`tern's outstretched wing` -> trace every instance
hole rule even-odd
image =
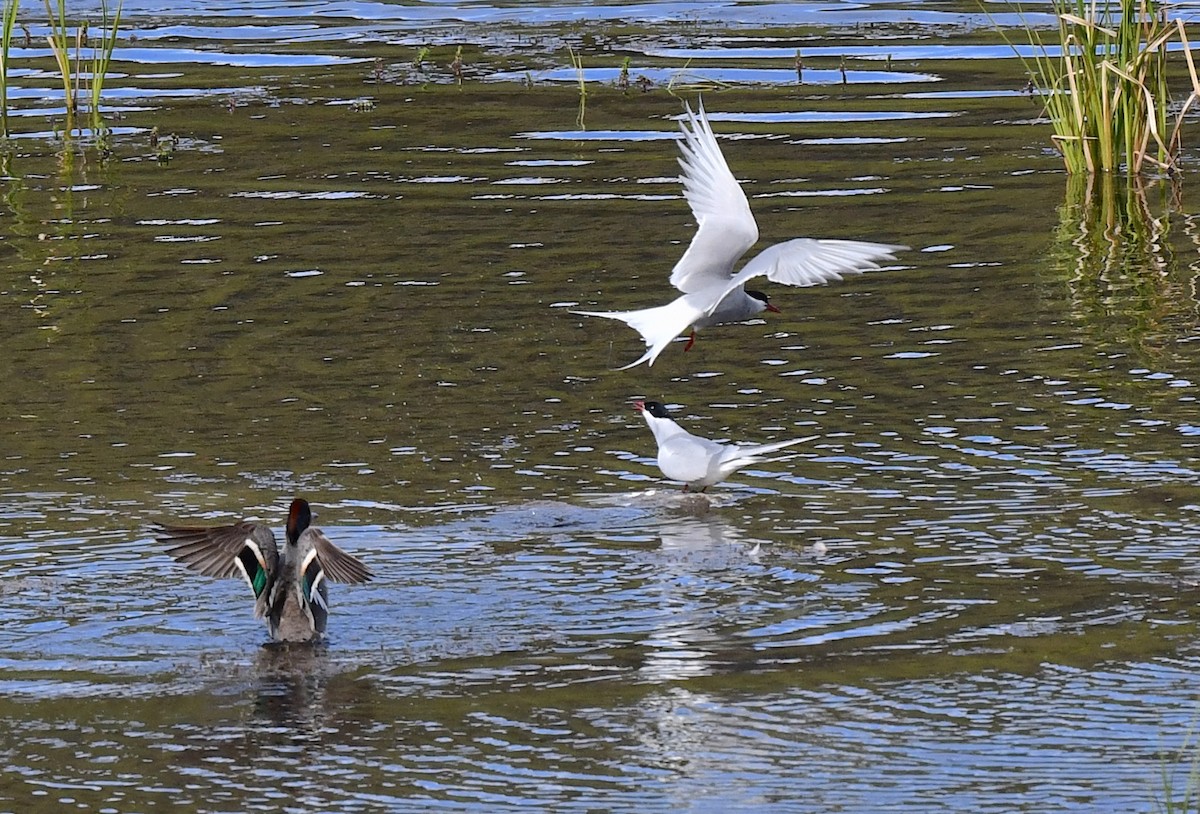
[[[846,240],[798,238],[771,246],[757,255],[729,280],[717,301],[755,277],[766,276],[770,281],[793,286],[812,286],[842,279],[844,275],[857,274],[881,268],[881,263],[896,261],[895,253],[907,249],[907,246]]]
[[[698,114],[686,107],[687,124],[680,124],[684,136],[679,146],[683,155],[679,160],[683,171],[681,178],[685,196],[697,221],[697,231],[683,257],[677,262],[670,276],[670,283],[684,293],[692,293],[726,283],[730,278],[734,264],[758,239],[758,229],[745,194],[730,170],[720,150],[701,103]]]

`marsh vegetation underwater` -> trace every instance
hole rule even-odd
[[[145,0],[125,3],[102,94],[107,135],[63,133],[62,88],[41,28],[14,34],[0,229],[4,449],[0,477],[0,811],[422,810],[1156,811],[1166,771],[1182,790],[1196,710],[1197,639],[1197,220],[1191,212],[1195,151],[1181,154],[1179,183],[1068,180],[1019,61],[990,26],[1019,24],[1005,5],[985,15],[973,3],[759,4],[213,4],[181,10]],[[909,244],[902,268],[817,289],[771,291],[783,313],[746,326],[710,329],[689,353],[670,346],[650,369],[613,371],[642,351],[634,332],[569,314],[572,309],[633,308],[670,295],[666,276],[694,229],[677,181],[676,117],[700,92],[727,159],[752,200],[764,243],[814,235]],[[323,530],[376,574],[367,586],[332,591],[329,646],[308,652],[268,650],[244,584],[195,579],[148,540],[147,523],[261,518],[278,529],[293,495],[311,500]],[[816,437],[785,460],[743,470],[714,493],[711,511],[687,512],[653,465],[654,444],[631,402],[663,400],[690,430],[714,438]]]

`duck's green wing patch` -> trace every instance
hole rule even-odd
[[[248,521],[226,526],[176,526],[161,524],[152,528],[155,537],[167,546],[166,552],[191,569],[203,575],[224,578],[239,576],[244,577],[257,598],[261,596],[277,567],[278,557],[275,539],[269,528]]]

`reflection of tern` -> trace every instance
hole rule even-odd
[[[763,444],[725,444],[691,434],[670,418],[667,409],[662,403],[654,401],[635,401],[635,408],[640,412],[653,433],[658,447],[657,464],[666,477],[685,482],[684,490],[694,489],[701,491],[723,480],[742,467],[765,461],[762,456],[812,438],[801,438]]]
[[[842,279],[843,275],[878,269],[880,262],[895,260],[894,253],[908,247],[859,241],[800,238],[777,244],[763,250],[734,275],[734,263],[758,241],[758,228],[745,195],[723,157],[701,104],[697,115],[686,105],[687,124],[681,123],[683,140],[681,144],[684,194],[697,221],[697,231],[683,257],[676,263],[669,282],[684,294],[666,305],[634,311],[574,312],[624,321],[641,334],[648,348],[638,360],[620,369],[631,368],[645,361],[651,364],[672,339],[690,327],[693,331],[684,351],[691,348],[698,330],[715,324],[747,321],[765,310],[778,311],[762,292],[743,288],[752,278],[765,275],[770,281],[793,286],[810,286]]]
[[[156,525],[153,530],[160,541],[170,546],[166,552],[201,575],[217,577],[244,577],[256,597],[255,616],[266,618],[272,638],[278,641],[310,641],[324,637],[328,612],[326,579],[344,583],[364,583],[373,576],[360,560],[337,547],[318,529],[311,526],[312,514],[308,502],[297,497],[291,504],[286,526],[286,543],[280,552],[273,534],[267,526],[244,521],[225,527]]]

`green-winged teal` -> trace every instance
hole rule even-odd
[[[202,575],[224,578],[242,575],[256,597],[255,617],[266,619],[272,639],[282,642],[306,642],[324,638],[328,614],[327,580],[350,584],[363,584],[373,576],[359,559],[337,547],[318,529],[311,526],[312,513],[307,500],[297,498],[291,503],[286,526],[286,543],[281,550],[277,548],[275,537],[267,526],[245,521],[225,526],[190,526],[156,525],[153,530],[158,540],[168,545],[167,553]]]

